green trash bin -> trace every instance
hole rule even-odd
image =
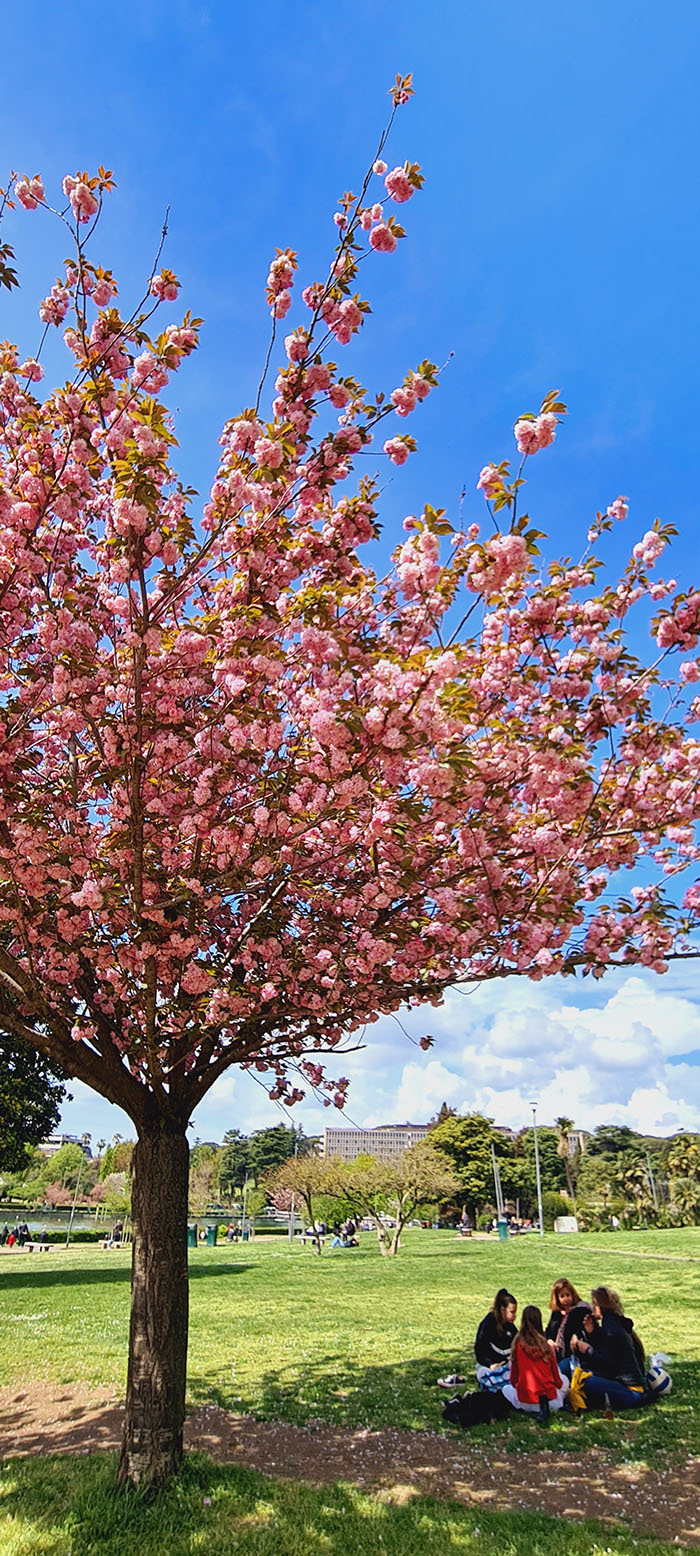
[[[499,1218],[497,1224],[498,1240],[507,1240],[509,1235],[508,1230],[508,1224],[506,1218]]]
[[[242,1242],[249,1242],[249,1230],[246,1228],[242,1233]]]
[[[209,1247],[213,1247],[216,1245],[217,1231],[216,1225],[211,1225],[207,1224],[205,1229],[206,1231],[206,1245]]]
[[[188,1224],[187,1229],[187,1244],[188,1248],[197,1246],[197,1228],[195,1224]]]

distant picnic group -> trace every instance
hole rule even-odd
[[[452,1396],[444,1408],[444,1418],[455,1425],[469,1426],[503,1418],[513,1410],[534,1414],[541,1425],[546,1425],[551,1412],[567,1407],[575,1413],[588,1409],[623,1410],[647,1405],[671,1389],[671,1381],[662,1364],[667,1358],[658,1353],[647,1363],[644,1348],[631,1319],[626,1316],[618,1294],[605,1285],[593,1288],[589,1302],[581,1297],[572,1282],[565,1278],[555,1281],[550,1298],[550,1315],[545,1329],[539,1306],[526,1305],[516,1329],[517,1299],[504,1287],[497,1292],[491,1308],[479,1324],[474,1345],[478,1392]],[[455,1373],[439,1380],[440,1387],[451,1388],[466,1380]]]

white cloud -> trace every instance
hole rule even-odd
[[[421,1122],[437,1112],[443,1100],[455,1106],[455,1099],[462,1096],[464,1089],[463,1076],[447,1069],[439,1060],[432,1060],[425,1064],[410,1062],[404,1066],[397,1094],[396,1121]]]

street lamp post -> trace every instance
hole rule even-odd
[[[294,1190],[292,1190],[288,1229],[288,1236],[290,1243],[294,1243],[295,1223],[296,1199]],[[298,1139],[295,1140],[294,1155],[296,1161],[298,1158]]]
[[[540,1236],[544,1236],[543,1214],[540,1167],[536,1118],[536,1104],[531,1104],[533,1119],[533,1130],[535,1157],[536,1181],[537,1190],[538,1208],[539,1228]]]

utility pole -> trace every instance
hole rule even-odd
[[[91,1139],[90,1134],[84,1134],[81,1141],[81,1157],[71,1210],[67,1232],[66,1243],[66,1248],[69,1247],[78,1194],[79,1190],[82,1171],[85,1160],[85,1150]]]
[[[536,1104],[531,1104],[533,1119],[533,1128],[537,1192],[539,1227],[540,1237],[544,1236],[542,1196],[540,1168],[536,1116]]]
[[[496,1157],[494,1142],[492,1140],[491,1145],[492,1164],[497,1212],[499,1219],[503,1216],[504,1205],[502,1191],[500,1176],[500,1172]]]
[[[292,1189],[291,1198],[291,1204],[290,1208],[288,1236],[290,1243],[294,1242],[295,1222],[295,1193]],[[294,1157],[298,1159],[298,1140],[295,1140]]]

